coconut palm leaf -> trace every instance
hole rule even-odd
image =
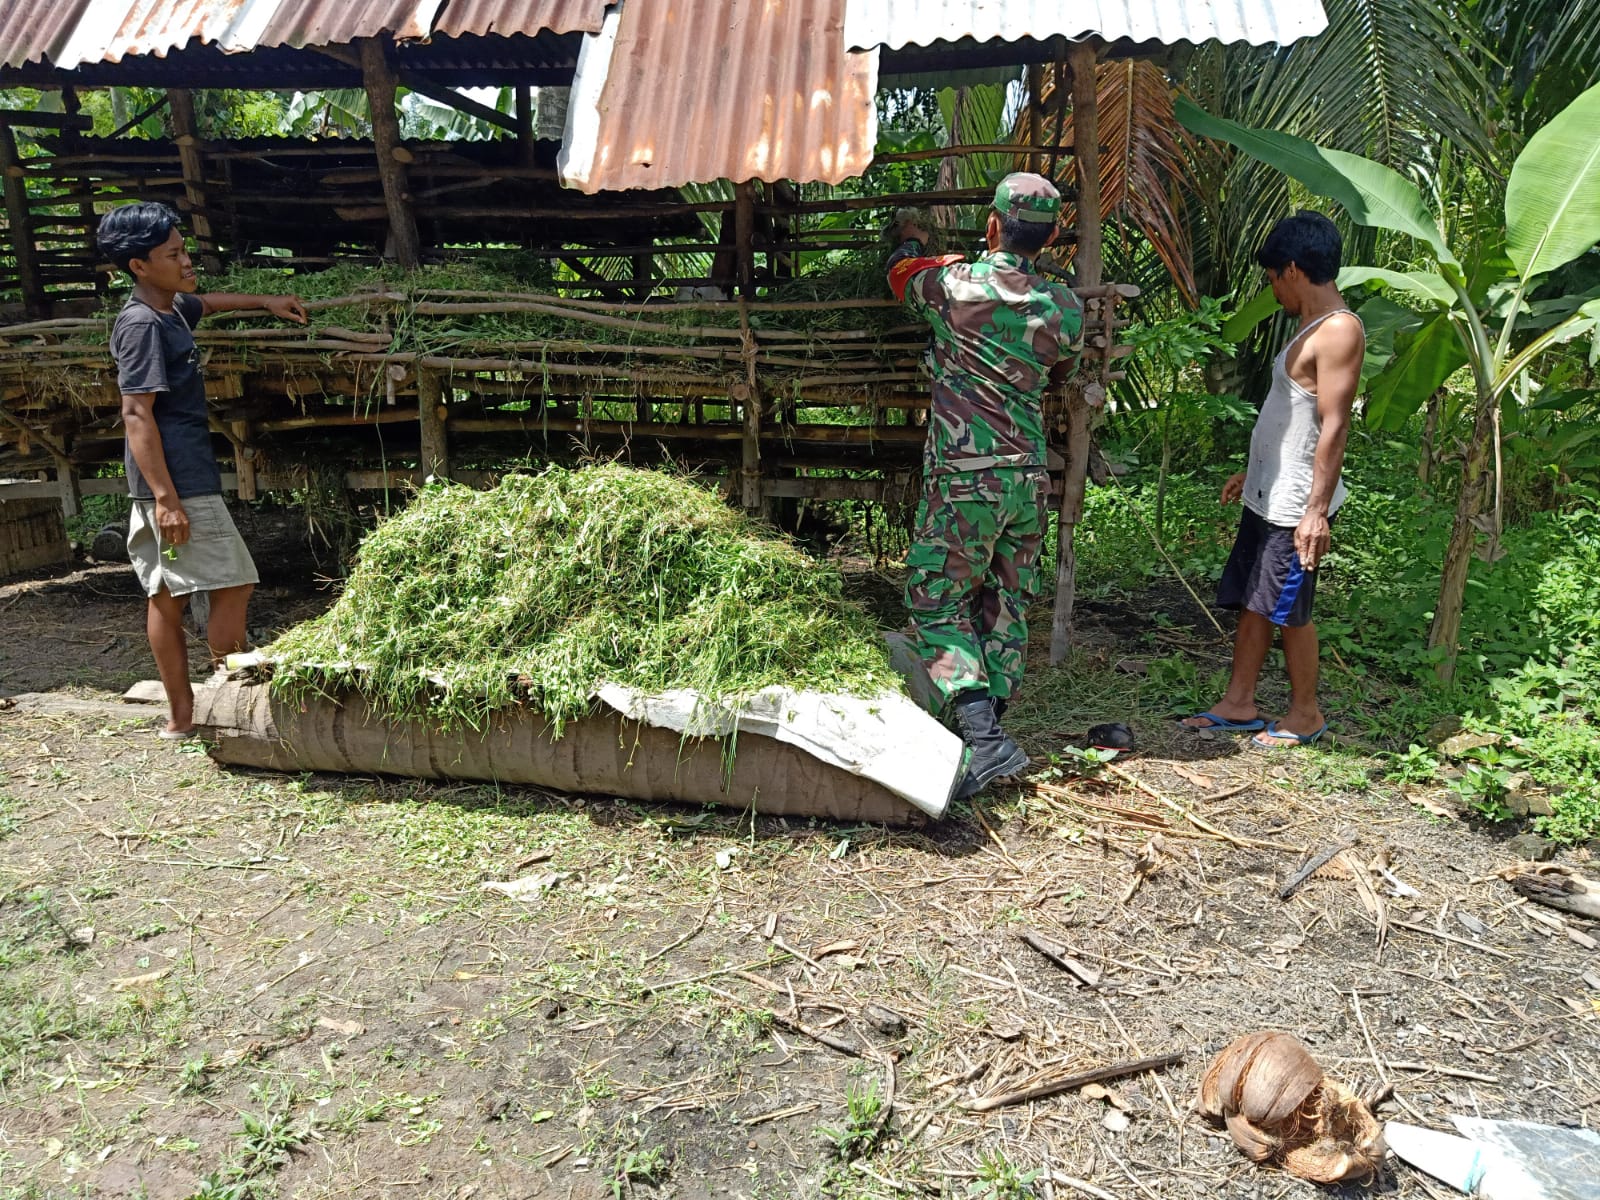
[[[1411,0],[1325,0],[1330,25],[1323,34],[1275,51],[1240,46],[1200,48],[1189,62],[1182,81],[1188,94],[1209,112],[1252,127],[1290,133],[1329,148],[1359,154],[1415,178],[1432,173],[1442,138],[1487,165],[1492,155],[1483,120],[1484,97],[1493,91],[1482,67],[1489,57],[1471,17],[1461,6],[1421,5]],[[1252,275],[1252,255],[1275,220],[1293,210],[1295,195],[1288,180],[1273,170],[1213,146],[1198,149],[1190,167],[1201,188],[1218,196],[1208,237],[1196,239],[1197,267],[1204,290],[1220,295]],[[1371,233],[1349,237],[1350,259],[1373,246]]]
[[[1600,77],[1600,23],[1592,0],[1478,0],[1468,6],[1497,62],[1496,74],[1507,87],[1513,121],[1525,130],[1541,127]]]

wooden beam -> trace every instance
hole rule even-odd
[[[0,110],[0,124],[11,127],[48,128],[87,131],[93,128],[92,118],[67,112],[54,113],[11,110]]]
[[[29,318],[46,317],[49,303],[44,290],[34,237],[30,227],[31,216],[25,180],[13,132],[9,126],[0,125],[0,174],[3,178],[4,201],[21,296],[25,313]]]
[[[1074,44],[1069,51],[1073,95],[1074,155],[1078,171],[1078,237],[1075,263],[1078,286],[1098,287],[1102,276],[1098,121],[1096,69],[1100,44],[1095,38]],[[1099,380],[1086,384],[1081,374],[1068,390],[1068,445],[1058,524],[1058,565],[1050,653],[1051,665],[1059,664],[1070,651],[1076,582],[1075,527],[1081,521],[1087,477],[1092,411],[1085,394],[1087,386],[1104,386]]]
[[[414,270],[421,266],[421,245],[411,201],[407,172],[401,158],[405,153],[395,109],[396,78],[389,58],[389,41],[380,37],[359,39],[364,87],[368,97],[373,136],[389,222],[391,247],[395,258],[404,270]]]
[[[421,78],[414,72],[399,69],[391,66],[392,78],[396,84],[475,118],[519,134],[517,119],[461,94],[453,89]],[[307,47],[347,65],[366,71],[366,61],[363,54],[352,53],[342,47],[330,46]],[[528,91],[525,84],[519,91]]]
[[[189,211],[202,266],[207,272],[221,272],[222,266],[209,214],[210,209],[204,184],[205,170],[192,94],[186,89],[169,88],[166,93],[171,111]]]
[[[514,133],[519,133],[518,119],[514,116],[510,116],[461,94],[453,89],[428,82],[406,72],[399,72],[396,76],[397,82],[412,91],[487,123]]]
[[[168,97],[164,92],[161,97],[137,113],[109,135],[109,139],[116,139],[140,124],[168,104]]]

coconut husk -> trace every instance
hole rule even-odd
[[[1202,1114],[1224,1125],[1240,1151],[1254,1162],[1278,1162],[1297,1176],[1317,1182],[1364,1181],[1375,1176],[1385,1151],[1381,1129],[1364,1103],[1340,1083],[1327,1079],[1307,1048],[1290,1034],[1264,1031],[1239,1037],[1219,1054],[1202,1077],[1198,1107]]]

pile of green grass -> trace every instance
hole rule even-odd
[[[478,727],[495,712],[526,703],[559,726],[585,712],[598,685],[609,682],[653,693],[686,687],[714,700],[732,700],[775,684],[867,695],[901,688],[873,621],[842,594],[839,574],[686,479],[660,472],[607,465],[507,477],[490,492],[450,484],[427,487],[404,511],[380,525],[364,542],[341,597],[325,615],[292,630],[268,649],[275,693],[291,698],[352,687],[383,713]]]

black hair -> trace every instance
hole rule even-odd
[[[180,226],[181,218],[173,208],[161,202],[135,202],[112,209],[101,218],[96,235],[99,249],[110,261],[131,274],[130,261],[135,258],[148,258],[151,252],[166,242],[174,229]]]
[[[1341,267],[1342,239],[1337,226],[1326,215],[1310,210],[1301,210],[1293,216],[1282,219],[1276,224],[1256,255],[1257,263],[1265,269],[1280,273],[1292,263],[1297,265],[1312,284],[1333,283]]]
[[[1029,222],[996,211],[1001,227],[1001,247],[1005,250],[1028,257],[1036,256],[1044,247],[1055,227],[1054,222]]]

